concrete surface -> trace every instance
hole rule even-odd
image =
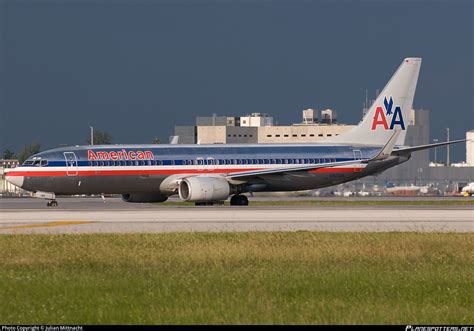
[[[472,206],[401,206],[387,207],[383,206],[371,207],[366,206],[356,207],[300,206],[239,207],[221,206],[201,207],[185,206],[173,207],[156,204],[135,204],[125,203],[117,199],[107,199],[105,203],[100,199],[77,199],[65,198],[58,200],[60,206],[56,208],[47,208],[44,200],[32,199],[1,199],[0,204],[0,234],[17,233],[101,233],[201,231],[339,231],[375,232],[380,231],[456,232],[474,232],[474,211]]]

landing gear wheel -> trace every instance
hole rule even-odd
[[[230,201],[230,205],[235,206],[233,205],[243,206],[247,206],[249,203],[248,198],[244,195],[233,195]]]
[[[50,207],[57,207],[58,205],[57,201],[56,200],[52,200],[48,202],[47,201],[47,206]]]

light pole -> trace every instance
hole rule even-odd
[[[90,142],[91,146],[94,145],[93,136],[93,128],[94,127],[90,126],[91,131],[90,136],[91,137]]]
[[[419,178],[419,186],[422,186],[422,174],[423,168],[419,167],[421,168],[418,168]],[[415,184],[416,186],[416,183]]]
[[[447,145],[447,165],[449,168],[450,164],[450,147],[451,146]],[[450,130],[451,129],[447,128],[447,142],[451,141],[450,140]]]
[[[437,147],[435,147],[434,150],[435,162],[435,166],[437,166]],[[437,143],[439,140],[436,138],[434,138],[433,141],[435,143]]]

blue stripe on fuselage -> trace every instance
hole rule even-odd
[[[92,146],[70,147],[60,148],[39,153],[34,156],[48,160],[48,167],[55,167],[66,166],[63,152],[74,152],[78,162],[78,166],[87,166],[91,165],[87,158],[88,154],[88,150],[92,150],[96,153],[100,151],[111,153],[113,151],[117,152],[122,150],[131,151],[152,151],[155,160],[159,160],[163,163],[157,165],[187,165],[182,161],[193,160],[197,158],[212,158],[218,160],[239,159],[264,160],[264,162],[258,164],[272,164],[273,159],[279,160],[290,159],[319,159],[320,161],[315,163],[354,160],[354,155],[353,150],[361,150],[363,159],[369,159],[374,156],[380,151],[380,147],[363,147],[341,146],[319,145],[291,145],[224,145],[220,146],[212,145],[164,145],[160,146],[152,145],[130,145],[116,146],[112,147],[108,145],[104,146]],[[147,160],[138,160],[140,165],[147,165]],[[131,160],[128,160],[126,165],[130,165]],[[322,159],[330,159],[323,162]]]

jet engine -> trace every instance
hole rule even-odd
[[[168,198],[167,196],[159,193],[132,193],[128,194],[122,194],[122,200],[126,202],[135,203],[140,203],[159,202],[163,202],[167,200]]]
[[[179,195],[182,200],[195,202],[216,201],[227,199],[231,193],[231,188],[228,182],[223,179],[212,177],[197,176],[193,177],[189,177],[182,180],[179,185]]]

